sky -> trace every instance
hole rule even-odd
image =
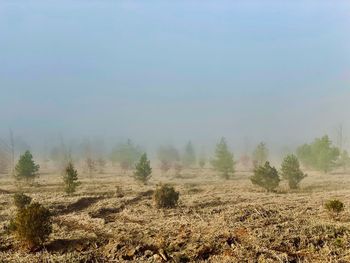
[[[332,136],[337,126],[343,123],[346,135],[350,136],[350,1],[219,1],[172,1],[52,0],[38,1],[0,0],[0,135],[6,136],[9,128],[31,145],[39,145],[61,136],[72,139],[85,138],[103,138],[109,142],[129,138],[146,147],[167,142],[178,144],[191,140],[198,145],[214,144],[222,135],[227,138],[232,148],[242,151],[261,141],[265,141],[276,149],[296,145],[328,133]]]

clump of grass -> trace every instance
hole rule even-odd
[[[159,185],[154,193],[153,198],[155,204],[157,208],[171,208],[175,207],[178,203],[179,196],[179,192],[175,191],[174,187],[167,185]]]
[[[329,200],[325,203],[325,207],[328,211],[330,213],[337,216],[342,212],[343,212],[345,207],[344,203],[337,199],[332,199],[334,200]]]

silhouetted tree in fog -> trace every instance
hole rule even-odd
[[[342,168],[345,173],[350,167],[350,157],[347,151],[345,150],[343,150],[340,155],[336,163],[336,165]]]
[[[52,148],[50,155],[50,159],[55,163],[58,170],[63,174],[68,163],[72,160],[71,149],[67,147],[62,137],[61,136],[59,145],[56,146]]]
[[[220,172],[225,179],[229,179],[230,177],[234,172],[234,166],[235,164],[233,155],[228,148],[225,138],[221,138],[220,142],[216,145],[215,156],[215,157],[211,162],[211,163],[214,168],[215,169]]]
[[[318,170],[326,173],[333,169],[333,168],[337,166],[336,163],[339,157],[340,153],[339,148],[332,146],[332,142],[327,135],[321,138],[317,138],[310,144],[305,144],[301,146],[297,149],[297,155],[300,160],[304,166]]]
[[[180,155],[178,151],[175,147],[171,145],[166,145],[168,146],[162,146],[157,150],[157,154],[158,158],[160,161],[168,164],[171,166],[175,163],[180,161]]]
[[[124,170],[128,170],[131,169],[140,157],[142,155],[140,147],[134,145],[130,139],[128,139],[126,143],[123,143],[116,146],[113,150],[111,154],[111,159],[113,163],[119,163],[120,167]]]
[[[196,164],[196,154],[192,143],[189,141],[186,146],[185,149],[185,151],[182,157],[182,161],[184,166],[187,167],[191,167]]]
[[[260,166],[264,164],[267,161],[268,157],[268,150],[265,143],[261,142],[261,143],[257,145],[256,149],[254,150],[252,158],[253,158],[253,162],[254,166]]]

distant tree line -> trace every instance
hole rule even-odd
[[[313,169],[327,173],[333,170],[333,169],[341,167],[345,170],[350,167],[350,158],[348,152],[345,150],[341,150],[337,147],[333,145],[329,137],[327,135],[320,138],[316,138],[313,142],[309,144],[305,144],[301,146],[297,149],[297,155],[298,157],[306,168]]]

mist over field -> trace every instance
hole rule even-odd
[[[296,263],[350,262],[350,1],[248,0],[175,0],[167,1],[143,0],[0,0],[0,262],[55,262],[59,263],[96,262],[180,263],[185,262],[273,262]]]
[[[171,143],[181,146],[191,139],[198,147],[211,148],[221,136],[225,136],[236,152],[252,151],[254,145],[261,141],[267,142],[276,153],[327,133],[332,137],[339,124],[349,135],[350,65],[350,4],[346,1],[263,1],[176,1],[172,2],[154,1],[5,1],[0,3],[0,101],[1,137],[6,138],[9,127],[30,146],[38,151],[62,137],[69,141],[79,141],[87,138],[103,140],[108,145],[129,138],[152,151],[158,144]]]

